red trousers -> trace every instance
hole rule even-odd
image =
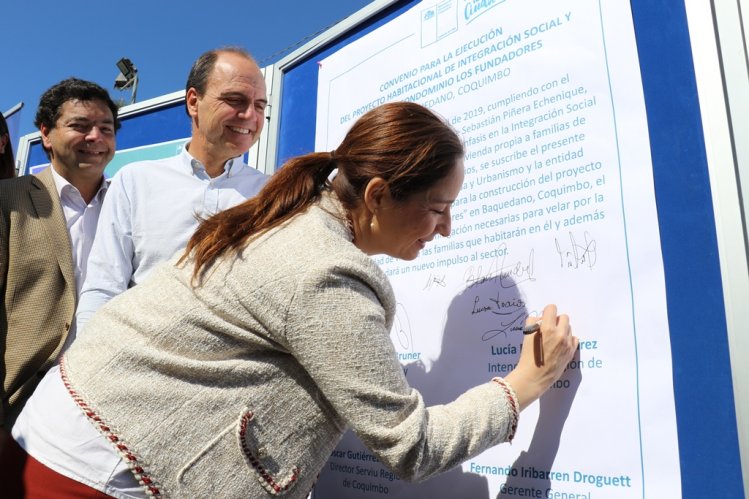
[[[26,453],[8,433],[0,428],[0,498],[9,499],[102,499],[110,496],[60,474],[47,467]]]

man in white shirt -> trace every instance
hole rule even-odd
[[[191,139],[180,154],[168,159],[135,163],[126,166],[115,175],[104,204],[89,262],[89,275],[84,284],[77,314],[79,332],[98,308],[120,293],[142,281],[158,263],[165,261],[184,248],[201,219],[238,204],[255,195],[267,180],[267,176],[243,163],[241,157],[258,139],[264,124],[267,99],[264,77],[254,59],[241,48],[225,48],[207,52],[199,57],[192,67],[186,86],[185,106],[192,123]]]
[[[41,133],[43,147],[51,162],[51,167],[36,175],[29,175],[0,182],[0,329],[0,377],[2,384],[0,395],[0,428],[10,429],[17,415],[43,375],[56,361],[68,338],[75,334],[74,314],[80,290],[87,273],[87,262],[107,184],[102,172],[115,153],[115,133],[118,128],[117,107],[105,89],[94,83],[71,77],[51,87],[41,96],[35,122]]]

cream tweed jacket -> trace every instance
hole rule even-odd
[[[321,201],[280,228],[253,241],[239,256],[217,262],[199,287],[191,285],[192,263],[180,268],[173,260],[159,267],[146,281],[110,301],[92,319],[65,356],[62,367],[65,384],[81,408],[124,457],[148,493],[168,497],[264,498],[278,495],[304,499],[344,431],[350,427],[383,463],[404,480],[421,480],[452,467],[509,437],[516,418],[501,384],[490,382],[473,388],[448,405],[426,407],[420,394],[408,385],[389,336],[395,305],[391,284],[377,265],[354,245],[340,205],[332,194],[326,194]]]

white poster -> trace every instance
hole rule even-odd
[[[490,498],[526,497],[568,499],[681,498],[678,452],[665,291],[644,101],[629,2],[595,1],[444,0],[424,2],[320,62],[316,150],[333,150],[356,118],[375,106],[395,100],[415,101],[430,107],[450,121],[463,138],[467,149],[465,184],[453,208],[452,236],[435,239],[414,262],[376,258],[393,282],[399,307],[392,336],[410,384],[422,392],[428,405],[448,402],[470,387],[511,371],[517,361],[524,319],[551,302],[570,315],[574,333],[581,338],[579,353],[549,392],[522,413],[515,442],[496,446],[448,473],[421,484],[407,484],[392,474],[349,433],[324,468],[314,492],[317,499],[357,497]]]

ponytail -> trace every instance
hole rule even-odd
[[[193,279],[199,278],[215,260],[230,251],[239,252],[252,237],[279,225],[304,211],[319,199],[323,190],[332,189],[345,210],[352,211],[359,206],[366,187],[372,179],[377,177],[385,180],[394,199],[401,201],[434,185],[451,172],[464,153],[463,144],[454,129],[444,119],[418,104],[410,102],[390,102],[377,107],[362,115],[353,125],[335,151],[328,153],[313,153],[290,160],[270,180],[256,197],[203,221],[191,239],[180,262],[192,255],[195,262]],[[336,166],[340,170],[331,184],[326,180]]]

